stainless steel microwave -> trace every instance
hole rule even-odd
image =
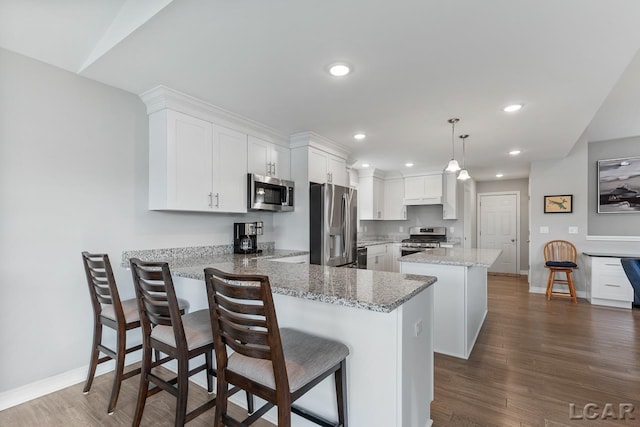
[[[248,210],[278,211],[294,211],[294,182],[266,176],[254,174],[248,174]]]

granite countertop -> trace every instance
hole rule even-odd
[[[602,257],[623,258],[638,258],[640,257],[640,253],[632,254],[611,253],[589,252],[582,252],[584,255],[592,257]]]
[[[434,248],[399,258],[401,262],[406,262],[449,265],[464,266],[469,267],[473,266],[490,267],[503,251],[496,249],[458,248]]]
[[[261,254],[238,255],[229,253],[212,254],[208,250],[204,256],[196,251],[190,251],[191,256],[171,256],[171,250],[153,250],[149,251],[132,251],[123,253],[123,266],[127,266],[129,257],[135,256],[142,259],[168,262],[173,275],[198,280],[204,280],[204,267],[212,267],[237,274],[259,274],[269,276],[273,293],[286,295],[338,305],[363,309],[379,312],[390,312],[437,281],[435,277],[414,275],[339,267],[333,267],[305,264],[299,264],[274,261],[279,258],[306,254],[309,252],[286,250],[266,250]]]
[[[360,247],[378,245],[382,244],[395,243],[400,243],[403,239],[409,237],[407,236],[380,237],[375,237],[364,237],[357,241],[357,246]]]

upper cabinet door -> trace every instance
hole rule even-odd
[[[214,156],[218,154],[214,160],[214,183],[213,187],[214,199],[214,207],[221,212],[247,212],[247,135],[215,124],[214,129]]]
[[[248,172],[260,175],[275,177],[288,180],[290,179],[290,149],[274,144],[253,136],[248,136]]]
[[[384,206],[383,211],[385,220],[406,220],[406,206],[404,205],[405,189],[404,178],[392,178],[384,180]]]
[[[328,171],[330,182],[334,184],[347,187],[349,185],[349,181],[347,173],[346,160],[333,155],[329,154],[328,161]]]
[[[285,147],[280,146],[273,143],[271,151],[271,161],[273,173],[271,174],[274,176],[281,179],[290,180],[291,174],[291,160],[290,149]]]
[[[254,136],[248,136],[248,173],[251,173],[261,175],[270,175],[271,165],[270,155],[271,145],[270,143]]]
[[[210,196],[212,185],[212,164],[213,160],[212,141],[212,123],[170,110],[165,110],[153,114],[150,118],[150,185],[149,209],[169,209],[201,211],[210,209]]]
[[[313,148],[309,148],[309,165],[308,169],[309,181],[322,184],[323,183],[329,182],[328,173],[328,154],[322,151]]]

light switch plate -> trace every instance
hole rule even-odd
[[[414,329],[415,337],[418,337],[422,332],[423,327],[422,320],[423,319],[419,319],[414,325]]]
[[[404,232],[404,228],[403,226],[399,226],[399,232],[402,233]]]
[[[540,226],[540,234],[549,234],[549,227],[547,226]]]
[[[572,226],[568,227],[568,233],[571,234],[578,234],[579,230],[580,229],[576,226]]]
[[[450,229],[450,233],[452,233],[453,234],[455,230],[453,226],[451,226]]]

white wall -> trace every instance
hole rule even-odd
[[[442,226],[447,227],[447,233],[449,237],[456,237],[462,239],[463,231],[463,220],[445,220],[442,218],[443,214],[443,205],[418,205],[416,206],[407,206],[407,220],[379,221],[381,220],[364,220],[360,221],[360,228],[363,236],[401,236],[408,237],[409,231],[409,227],[416,226]],[[450,227],[454,227],[454,232],[450,233]],[[401,226],[404,231],[399,231]]]
[[[574,243],[580,253],[587,251],[636,254],[640,255],[640,246],[637,241],[599,241],[587,240],[588,220],[588,198],[593,196],[590,192],[593,188],[588,181],[588,169],[595,166],[588,161],[588,141],[584,134],[578,141],[570,153],[564,159],[533,162],[530,170],[531,220],[531,234],[530,257],[531,274],[530,287],[538,290],[546,288],[547,271],[544,267],[543,246],[548,240],[559,239],[569,240]],[[573,194],[573,214],[543,214],[544,196],[554,194]],[[584,264],[582,257],[579,257],[579,268],[575,274],[577,291],[585,291],[585,281],[582,275]],[[568,234],[568,226],[577,226],[579,230],[578,234]],[[540,234],[540,226],[549,226],[549,234]],[[632,236],[640,234],[639,230],[629,230],[627,235]],[[611,221],[616,221],[615,216],[611,216]]]
[[[147,210],[148,174],[147,139],[147,118],[143,104],[135,95],[109,87],[4,50],[0,50],[0,344],[0,393],[87,364],[92,334],[91,308],[80,256],[82,250],[109,253],[113,264],[118,265],[122,250],[232,243],[232,222],[264,220],[265,234],[260,241],[273,240],[273,214],[226,215],[222,214],[153,212]],[[118,267],[116,273],[124,297],[134,296],[128,271]]]

